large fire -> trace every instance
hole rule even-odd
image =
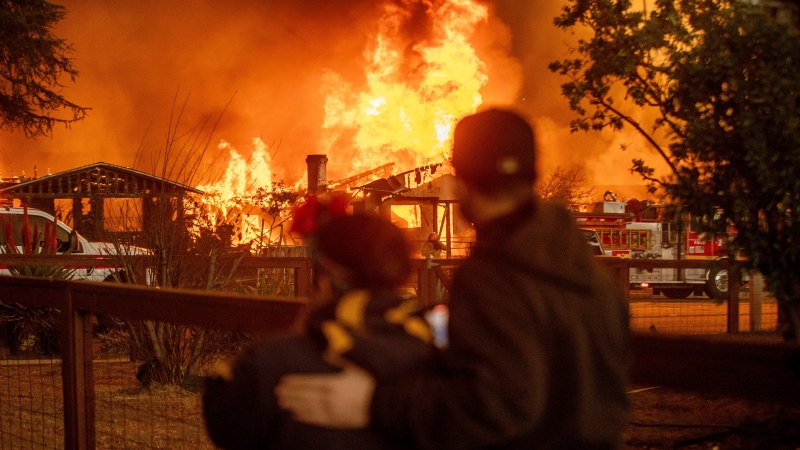
[[[229,151],[229,161],[218,182],[197,187],[206,193],[199,200],[197,211],[199,224],[212,230],[224,225],[232,226],[233,244],[240,244],[263,238],[263,224],[255,195],[260,189],[267,190],[272,189],[273,174],[269,164],[271,159],[268,146],[257,137],[253,142],[254,148],[251,155],[247,160],[235,149],[226,142],[220,142],[219,151]]]
[[[376,34],[365,52],[366,66],[366,85],[363,89],[346,82],[335,73],[327,73],[322,88],[327,94],[323,127],[327,132],[327,140],[320,145],[322,152],[334,156],[349,152],[335,145],[344,134],[355,132],[352,142],[352,170],[356,172],[370,169],[384,163],[390,158],[409,168],[441,160],[447,156],[454,123],[461,117],[474,111],[483,102],[479,90],[487,81],[486,69],[470,44],[471,33],[476,24],[487,19],[488,9],[472,0],[440,0],[432,2],[407,1],[400,4],[385,2]],[[413,21],[426,23],[425,31],[411,37],[407,31]],[[420,8],[424,8],[424,20],[419,17]]]
[[[339,163],[342,178],[394,162],[399,172],[428,164],[443,162],[448,158],[454,124],[461,117],[475,111],[482,102],[480,90],[488,80],[486,67],[470,44],[473,28],[489,17],[487,7],[474,0],[406,0],[401,2],[387,1],[382,6],[382,15],[365,52],[365,83],[359,86],[347,82],[339,74],[328,71],[322,79],[322,89],[325,94],[323,134],[317,153],[326,154],[333,165]],[[225,173],[217,183],[197,187],[208,193],[204,202],[209,211],[208,220],[214,224],[231,221],[231,214],[242,214],[242,202],[258,187],[269,189],[273,180],[268,149],[260,140],[256,140],[253,155],[248,162],[237,152],[223,143],[221,148],[230,150],[230,160]],[[239,228],[234,243],[244,243],[260,237],[257,216],[244,214],[236,222]],[[419,223],[415,208],[408,208],[406,220],[412,226]]]

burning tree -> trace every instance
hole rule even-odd
[[[297,200],[300,194],[286,186],[283,180],[275,180],[269,164],[271,160],[270,147],[259,139],[254,139],[254,152],[247,161],[226,143],[220,144],[220,149],[228,151],[230,156],[229,162],[219,181],[199,186],[206,194],[196,199],[191,208],[195,219],[193,232],[197,235],[219,234],[220,229],[225,230],[228,246],[234,245],[252,252],[258,252],[274,243],[280,245],[283,239],[282,224],[287,218],[291,207]],[[275,229],[281,230],[274,236]]]
[[[288,211],[300,200],[300,193],[292,190],[285,186],[283,180],[277,182],[273,182],[270,188],[261,187],[257,188],[254,196],[252,197],[251,202],[259,207],[260,210],[270,218],[269,228],[267,230],[267,239],[268,245],[272,245],[273,241],[272,236],[274,230],[278,229],[278,245],[282,244],[282,238],[284,235],[283,223],[289,218]],[[259,241],[259,248],[263,247],[264,233],[263,221]]]

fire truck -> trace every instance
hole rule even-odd
[[[680,260],[684,259],[707,260],[724,260],[728,258],[726,244],[727,235],[708,236],[697,231],[694,221],[686,215],[678,216],[669,212],[665,205],[633,199],[626,202],[617,201],[615,194],[607,192],[602,202],[595,204],[592,211],[572,211],[580,228],[596,230],[606,256],[636,259]],[[709,269],[630,268],[630,288],[634,290],[652,288],[654,295],[662,294],[669,298],[678,299],[686,298],[693,293],[699,295],[705,294],[714,299],[726,299],[728,287],[728,269],[713,267]]]

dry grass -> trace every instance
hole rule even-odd
[[[2,360],[3,364],[0,368],[0,448],[5,449],[63,448],[63,405],[60,362],[51,360],[41,360],[32,364],[28,361]]]
[[[198,450],[215,448],[206,434],[201,414],[200,395],[172,386],[142,387],[135,377],[137,364],[128,362],[96,365],[95,371],[97,416],[96,425],[97,448],[122,449],[194,449]]]
[[[180,388],[163,386],[143,388],[135,377],[137,364],[129,362],[104,362],[95,364],[96,428],[97,449],[189,449],[198,450],[215,448],[207,436],[202,419],[199,395]],[[63,406],[60,361],[43,360],[38,364],[27,361],[6,360],[0,368],[0,449],[59,449],[64,447]]]

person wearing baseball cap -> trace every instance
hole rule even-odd
[[[461,213],[477,228],[475,249],[454,274],[449,306],[448,345],[431,365],[391,382],[377,382],[355,368],[332,377],[287,376],[277,390],[280,403],[298,419],[323,426],[346,428],[370,426],[397,439],[406,439],[414,448],[437,449],[495,448],[504,449],[619,449],[629,413],[627,394],[629,349],[627,312],[619,289],[590,253],[583,236],[566,207],[543,201],[534,195],[536,148],[533,129],[519,113],[503,109],[490,109],[463,118],[455,127],[452,162],[455,169]]]
[[[533,184],[536,179],[535,148],[533,130],[523,118],[516,114],[506,110],[494,109],[466,117],[457,124],[454,134],[454,143],[452,161],[458,177],[488,192],[499,192],[507,189],[512,185],[519,183]]]

